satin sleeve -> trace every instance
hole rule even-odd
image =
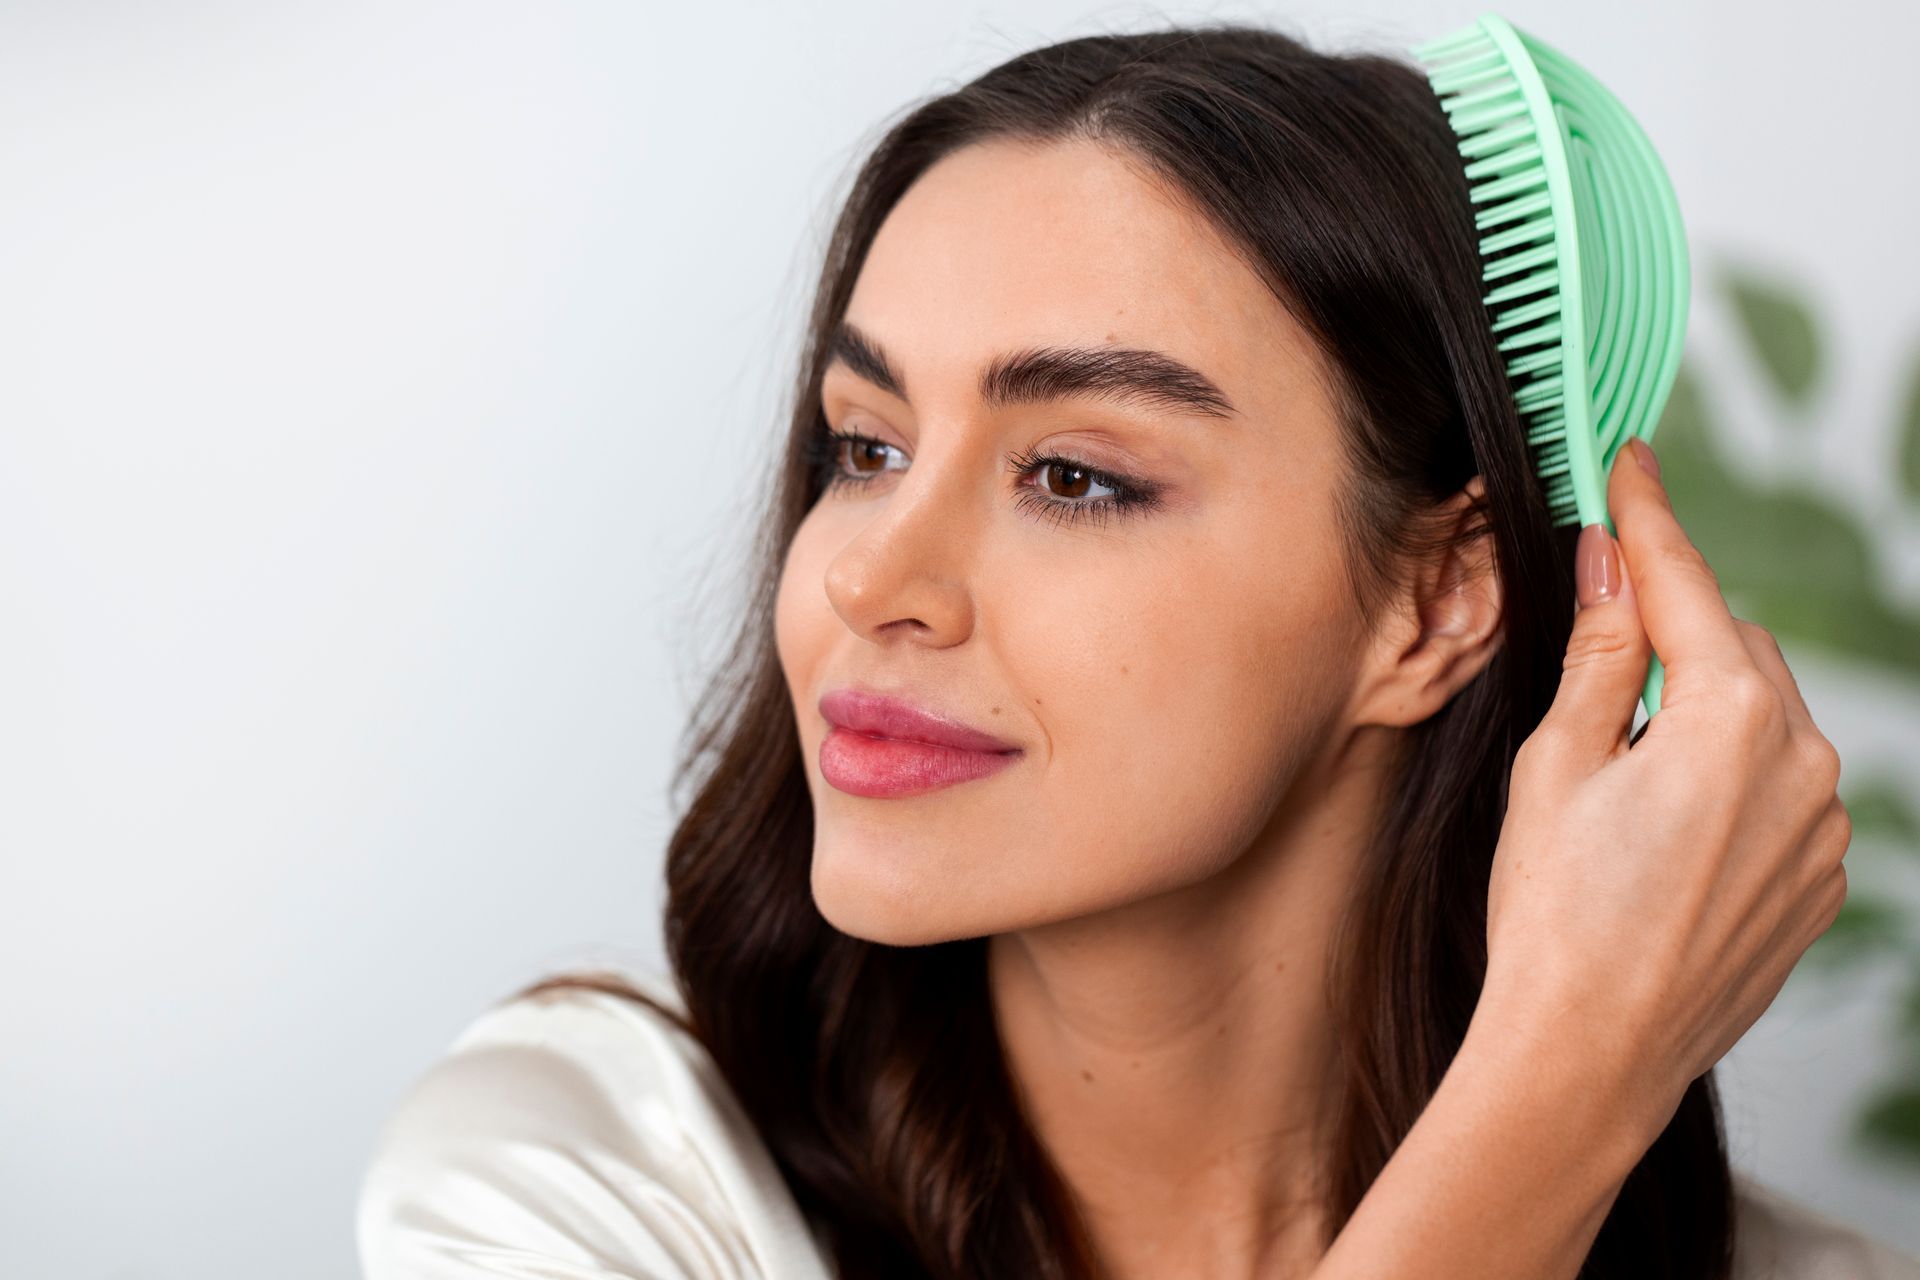
[[[1737,1169],[1732,1176],[1736,1195],[1736,1245],[1732,1271],[1733,1280],[1920,1280],[1920,1260]]]
[[[362,1177],[354,1219],[358,1249],[365,1280],[828,1280],[817,1246],[751,1124],[698,1044],[653,1012],[604,992],[565,992],[518,999],[482,1014],[404,1095],[384,1123]]]

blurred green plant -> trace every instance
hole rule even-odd
[[[1900,681],[1920,680],[1920,616],[1885,592],[1873,532],[1858,514],[1796,478],[1758,481],[1727,461],[1703,383],[1684,360],[1654,439],[1665,480],[1687,530],[1713,567],[1732,611],[1770,629],[1788,651],[1805,646]],[[1895,1079],[1875,1089],[1858,1110],[1851,1139],[1864,1148],[1920,1168],[1920,930],[1907,904],[1851,885],[1848,898],[1832,927],[1806,953],[1814,968],[1830,974],[1872,963],[1900,964],[1906,977],[1895,1030],[1902,1062]],[[1823,350],[1812,310],[1796,291],[1749,269],[1725,262],[1716,265],[1713,284],[1724,292],[1750,349],[1779,401],[1796,410],[1809,404],[1822,374]],[[1920,857],[1920,806],[1885,769],[1841,787],[1855,833],[1849,856]],[[1920,506],[1920,351],[1915,352],[1895,430],[1897,475],[1905,498]]]

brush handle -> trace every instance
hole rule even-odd
[[[1664,667],[1657,653],[1651,655],[1641,699],[1646,709],[1649,720],[1659,711],[1664,680]]]
[[[1650,653],[1648,669],[1644,680],[1641,701],[1645,707],[1649,721],[1659,712],[1664,682],[1664,666],[1657,652]],[[1617,540],[1617,534],[1611,512],[1603,509],[1601,521],[1609,536]]]

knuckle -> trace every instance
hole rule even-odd
[[[1845,884],[1844,858],[1851,839],[1851,821],[1837,802],[1823,812],[1800,846],[1799,858],[1810,878],[1817,882],[1838,883],[1843,893]]]
[[[1755,669],[1742,668],[1728,672],[1722,679],[1717,691],[1719,699],[1731,719],[1748,732],[1761,733],[1784,720],[1784,703],[1777,688]]]
[[[1683,537],[1661,542],[1656,551],[1656,559],[1661,570],[1674,574],[1690,575],[1718,593],[1720,584],[1716,573],[1695,545]]]
[[[1832,796],[1837,790],[1842,768],[1838,751],[1824,735],[1815,732],[1799,735],[1799,748],[1804,757],[1808,778],[1815,792],[1823,797]]]
[[[1635,646],[1630,637],[1616,630],[1596,627],[1577,629],[1570,635],[1563,661],[1563,672],[1595,662],[1602,662],[1632,653]]]
[[[1532,775],[1556,772],[1565,755],[1567,745],[1565,731],[1550,720],[1544,720],[1520,745],[1514,755],[1511,772],[1517,775]]]
[[[1784,654],[1774,634],[1764,626],[1750,620],[1736,617],[1734,621],[1745,637],[1750,640],[1762,644],[1784,662]]]

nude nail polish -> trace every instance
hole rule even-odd
[[[1617,594],[1621,579],[1615,543],[1602,524],[1592,523],[1583,527],[1577,541],[1575,566],[1576,592],[1579,604],[1584,607],[1604,602]]]

